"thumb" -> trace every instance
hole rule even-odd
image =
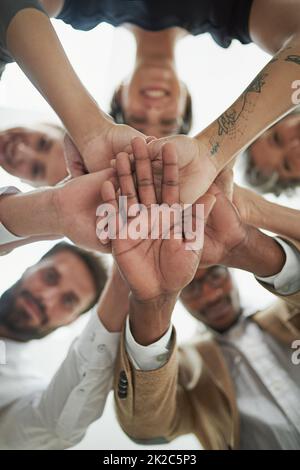
[[[210,194],[207,194],[203,196],[202,204],[204,204],[204,216],[205,222],[206,222],[213,209],[216,202],[216,197]]]
[[[199,197],[197,201],[193,204],[193,208],[198,204],[202,204],[204,207],[204,218],[205,224],[207,220],[212,211],[217,199],[216,198],[215,196],[209,193],[207,193],[200,197]]]
[[[82,158],[78,150],[71,139],[67,133],[64,138],[64,153],[67,170],[72,178],[77,178],[75,177],[81,176],[88,173],[85,166]]]
[[[232,201],[233,193],[233,184],[234,186],[233,179],[233,170],[230,168],[225,168],[217,177],[214,182],[225,196],[231,201]]]
[[[147,144],[147,145],[149,152],[150,159],[153,160],[159,159],[160,161],[162,158],[162,149],[164,144],[168,142],[168,138],[152,139],[150,138],[148,143]]]

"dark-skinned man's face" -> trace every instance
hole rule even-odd
[[[213,329],[219,332],[224,332],[234,324],[240,315],[241,310],[238,292],[228,269],[221,266],[214,266],[206,269],[199,269],[190,284],[183,289],[180,297],[181,301],[185,307],[194,317]]]
[[[67,250],[64,250],[46,258],[25,271],[21,279],[0,297],[0,336],[21,341],[25,341],[42,337],[57,328],[68,324],[75,320],[91,303],[96,293],[93,279],[85,263],[75,254]]]

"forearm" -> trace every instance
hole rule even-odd
[[[284,46],[250,84],[238,99],[215,121],[196,137],[201,144],[205,144],[207,151],[215,161],[216,166],[219,172],[237,155],[269,127],[290,111],[296,107],[297,103],[293,103],[292,97],[293,93],[292,82],[299,80],[300,68],[300,33],[296,33]]]
[[[21,193],[7,196],[0,197],[0,222],[13,234],[19,237],[36,237],[63,236],[59,223],[56,207],[54,203],[54,196],[56,189],[48,188],[25,193]]]
[[[7,30],[6,39],[8,49],[24,72],[53,108],[61,119],[79,150],[83,148],[87,141],[98,134],[105,120],[105,116],[79,80],[66,55],[48,17],[40,11],[32,9],[25,9],[18,12],[11,21]]]
[[[276,240],[253,227],[247,226],[247,235],[244,241],[227,254],[222,264],[231,267],[248,271],[259,277],[265,277],[275,275],[281,271],[285,263],[285,255],[284,251],[276,241]]]
[[[26,396],[18,398],[12,398],[1,415],[0,424],[0,448],[11,449],[33,449],[40,450],[63,449],[73,446],[82,439],[90,424],[101,417],[109,393],[112,388],[113,373],[120,335],[108,332],[93,310],[90,320],[81,335],[73,342],[65,359],[53,377],[49,385],[40,388]]]
[[[300,211],[268,201],[263,197],[249,190],[246,190],[245,198],[250,193],[250,209],[248,212],[249,216],[245,222],[255,227],[264,229],[283,236],[296,240],[300,240]],[[243,187],[238,190],[244,191]]]
[[[121,332],[125,320],[129,309],[129,290],[125,283],[121,278],[120,275],[112,275],[108,280],[102,295],[99,301],[97,311],[99,318],[106,329],[110,332]]]
[[[171,316],[177,299],[177,295],[167,296],[162,296],[151,301],[143,302],[138,300],[131,294],[129,298],[129,314],[130,326],[132,334],[137,343],[144,346],[150,345],[158,340],[166,333],[169,328],[171,320]]]

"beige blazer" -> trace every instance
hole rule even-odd
[[[114,385],[116,410],[120,424],[125,433],[138,443],[151,444],[166,443],[181,435],[191,433],[195,434],[204,448],[210,450],[239,449],[239,416],[234,389],[229,370],[222,356],[221,350],[210,333],[199,335],[187,344],[177,349],[176,334],[174,330],[171,345],[171,353],[167,364],[157,370],[149,371],[140,371],[135,369],[126,352],[124,334],[122,336],[115,372],[115,381]],[[291,345],[293,341],[300,338],[300,291],[289,296],[282,296],[269,308],[255,313],[252,318],[259,326],[283,344]],[[266,284],[262,285],[275,294]],[[299,250],[300,243],[294,243]]]

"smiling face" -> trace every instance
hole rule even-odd
[[[180,298],[185,307],[194,317],[213,329],[219,332],[225,331],[233,325],[241,313],[241,309],[238,291],[234,284],[230,273],[227,268],[220,266],[213,266],[206,269],[199,269],[191,283],[182,290]]]
[[[188,95],[187,88],[183,83],[179,81],[174,70],[170,67],[161,67],[145,64],[136,69],[129,81],[122,83],[118,99],[123,111],[126,124],[131,126],[149,136],[161,137],[178,133],[182,125],[187,103]]]
[[[0,299],[0,326],[1,334],[9,338],[21,341],[38,338],[61,326],[67,325],[76,319],[82,312],[86,310],[95,297],[96,291],[92,276],[84,262],[75,254],[66,249],[42,260],[25,272],[20,281],[2,295]]]
[[[35,186],[39,186],[48,185],[53,186],[67,176],[67,172],[64,158],[63,137],[63,130],[54,126],[48,125],[42,125],[35,128],[12,128],[0,133],[0,166],[9,173]]]
[[[284,182],[300,180],[300,113],[289,115],[268,130],[251,145],[249,149],[250,156],[253,166],[259,170],[262,174],[269,175],[275,172],[278,176],[279,180]]]

